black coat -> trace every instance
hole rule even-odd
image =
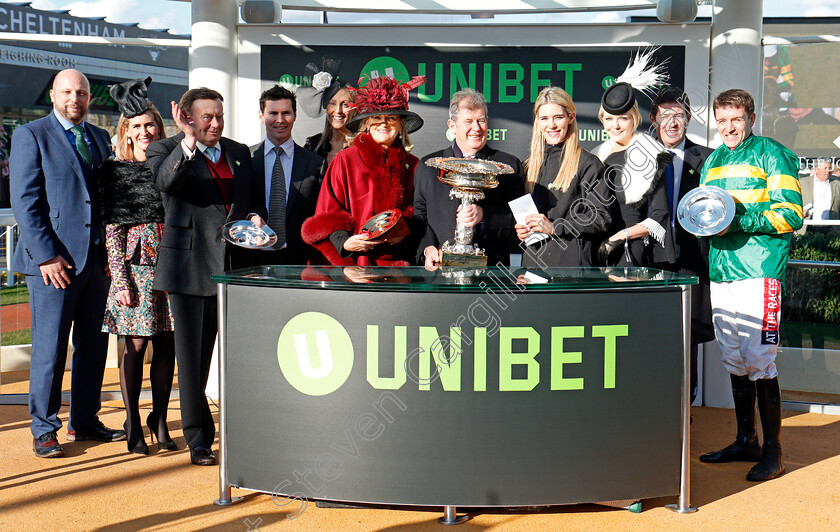
[[[538,267],[553,266],[568,267],[591,266],[593,239],[597,250],[601,235],[610,226],[611,220],[609,205],[603,200],[610,196],[603,174],[603,165],[599,159],[586,150],[582,150],[577,170],[566,192],[552,187],[563,158],[564,147],[547,146],[544,160],[532,193],[537,209],[552,222],[554,229],[553,237],[528,246],[523,254],[522,265],[528,267]]]
[[[677,247],[677,262],[672,265],[656,265],[661,268],[697,276],[700,284],[692,287],[692,324],[691,329],[692,343],[702,343],[715,339],[711,313],[708,254],[709,250],[708,240],[700,238],[688,232],[677,222],[675,226],[675,239]],[[713,150],[707,147],[698,145],[686,139],[684,158],[679,191],[679,200],[692,189],[699,186],[700,173],[704,162]]]
[[[656,168],[650,181],[638,180],[638,174],[634,175],[633,168],[626,165],[627,152],[632,148],[628,149],[611,153],[605,160],[605,175],[610,189],[614,191],[616,200],[612,205],[612,227],[605,237],[607,237],[623,229],[631,227],[649,218],[661,226],[665,232],[664,242],[660,244],[653,237],[649,237],[647,246],[642,238],[630,240],[630,262],[623,253],[609,258],[607,266],[638,266],[647,267],[656,264],[671,264],[675,262],[674,249],[674,237],[671,228],[665,179],[666,169],[673,159],[672,155],[664,151],[656,155],[655,162]],[[644,190],[643,194],[639,195],[639,190]]]
[[[485,198],[477,203],[484,211],[484,219],[475,229],[474,243],[483,248],[488,258],[488,265],[510,264],[510,254],[514,245],[514,219],[507,202],[524,195],[522,164],[517,157],[485,145],[475,156],[479,159],[490,160],[507,164],[513,168],[514,174],[499,174],[499,187],[485,190]],[[414,219],[416,223],[425,225],[425,233],[418,246],[417,259],[419,264],[424,264],[424,251],[429,245],[437,247],[447,241],[454,242],[457,209],[461,200],[448,197],[452,187],[439,181],[440,170],[426,165],[426,161],[435,157],[455,157],[453,146],[430,154],[423,158],[417,167],[414,178]]]
[[[165,225],[156,270],[154,288],[176,294],[199,296],[215,296],[217,289],[216,283],[211,279],[211,275],[222,273],[229,262],[229,254],[238,249],[222,240],[221,228],[227,221],[244,219],[251,211],[265,217],[265,207],[257,202],[252,192],[252,175],[250,152],[247,146],[223,137],[219,144],[233,172],[233,190],[232,203],[228,214],[221,192],[210,171],[205,157],[198,150],[191,160],[186,158],[180,144],[185,135],[181,134],[152,143],[147,150],[147,163],[152,170],[155,187],[162,192],[165,214]]]
[[[303,148],[312,152],[313,152],[322,158],[322,165],[320,171],[322,176],[326,175],[326,171],[328,166],[327,157],[331,149],[331,144],[327,142],[319,148],[318,145],[324,133],[319,133],[309,137],[307,137]]]
[[[253,251],[246,254],[251,261],[246,265],[267,264],[304,265],[320,255],[314,248],[303,242],[301,235],[301,227],[304,221],[314,214],[323,178],[324,159],[313,152],[295,144],[292,166],[292,172],[286,211],[286,231],[287,244],[286,248],[274,251]],[[252,147],[253,190],[254,200],[265,208],[266,203],[265,192],[265,141]]]

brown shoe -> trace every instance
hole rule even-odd
[[[203,447],[198,447],[190,450],[191,461],[193,465],[206,466],[211,466],[216,465],[217,461],[215,456],[211,449]]]
[[[52,431],[33,439],[33,450],[38,457],[45,458],[51,458],[64,457],[65,455],[63,448],[60,445],[57,440],[56,433]]]

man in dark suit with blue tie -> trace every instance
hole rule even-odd
[[[65,454],[57,440],[56,431],[62,426],[58,416],[70,329],[73,325],[73,356],[70,413],[67,440],[119,441],[126,438],[124,431],[107,429],[99,420],[100,394],[106,358],[107,335],[101,331],[107,292],[104,239],[99,216],[99,200],[94,169],[111,155],[109,136],[105,130],[84,122],[90,102],[89,81],[80,71],[65,70],[56,74],[50,94],[54,111],[47,116],[19,127],[14,132],[10,163],[11,202],[21,234],[13,261],[14,271],[26,274],[32,320],[32,349],[29,402],[32,419],[33,449],[38,457],[59,457]]]
[[[168,292],[173,318],[183,430],[193,465],[214,466],[217,458],[210,448],[215,436],[215,426],[205,394],[217,329],[217,286],[211,277],[228,269],[232,255],[240,250],[222,240],[221,229],[225,222],[244,219],[255,213],[251,220],[261,223],[264,210],[253,198],[250,153],[248,147],[223,136],[224,116],[222,96],[214,90],[202,87],[188,90],[177,104],[172,101],[172,116],[181,131],[178,135],[155,142],[147,148],[147,160],[152,172],[155,187],[162,192],[165,214],[165,225],[155,273],[154,288]]]
[[[254,183],[253,190],[256,199],[264,204],[268,213],[267,223],[278,235],[278,242],[273,251],[249,251],[249,265],[268,264],[304,265],[319,255],[314,248],[304,243],[300,232],[303,222],[314,214],[323,178],[322,172],[323,158],[313,152],[299,146],[291,138],[297,110],[295,93],[276,85],[263,93],[260,98],[260,120],[265,125],[266,140],[251,148]]]
[[[671,270],[699,277],[698,285],[692,288],[691,300],[691,397],[692,403],[697,394],[697,367],[698,345],[715,339],[711,316],[710,288],[708,259],[709,243],[686,231],[676,220],[676,208],[684,195],[699,185],[700,171],[705,160],[713,150],[707,147],[696,144],[686,137],[686,128],[691,118],[689,97],[679,87],[664,87],[652,100],[650,117],[659,139],[674,156],[673,162],[666,171],[666,186],[677,261],[672,265],[656,265],[663,269]]]

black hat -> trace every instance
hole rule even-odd
[[[306,87],[300,87],[295,91],[298,103],[305,114],[313,118],[321,116],[332,98],[340,89],[351,86],[346,80],[339,78],[338,74],[342,60],[323,56],[320,70],[314,63],[308,63],[304,69],[304,76],[312,77],[312,86]]]
[[[148,93],[148,87],[152,81],[151,76],[144,79],[130,80],[119,84],[111,85],[109,90],[111,98],[117,103],[121,115],[127,118],[132,118],[146,112],[152,103],[147,99]]]
[[[649,95],[654,93],[653,87],[657,86],[667,80],[668,76],[665,70],[666,60],[656,65],[654,55],[658,48],[656,47],[645,51],[637,51],[622,74],[616,78],[615,83],[606,90],[601,99],[601,104],[605,111],[614,115],[626,114],[636,103],[635,89]]]
[[[623,82],[618,82],[609,87],[604,93],[601,100],[601,105],[606,112],[615,115],[620,115],[628,112],[634,105],[636,101],[634,88],[630,84]]]

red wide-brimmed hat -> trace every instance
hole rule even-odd
[[[422,128],[423,122],[422,117],[408,109],[408,92],[426,82],[425,76],[415,76],[410,81],[400,84],[394,77],[382,77],[371,79],[362,87],[363,80],[358,81],[360,86],[355,92],[352,107],[356,109],[358,114],[345,124],[350,131],[357,132],[363,120],[369,117],[385,114],[402,116],[408,133],[412,133]]]

